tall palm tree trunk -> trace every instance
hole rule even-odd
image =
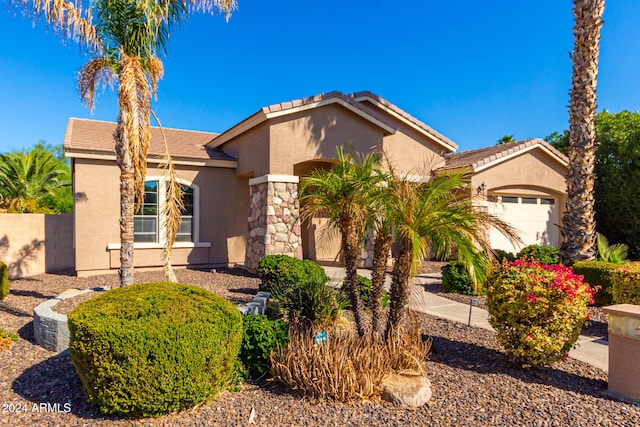
[[[372,312],[372,334],[383,334],[382,300],[387,261],[392,242],[392,235],[383,231],[378,231],[375,236],[373,262],[371,277],[372,277],[372,286],[370,299]]]
[[[343,224],[342,231],[342,246],[344,249],[344,256],[346,280],[348,284],[350,300],[358,334],[363,337],[365,333],[364,320],[362,310],[362,302],[357,288],[358,282],[356,261],[359,248],[359,241],[354,224],[347,220]]]
[[[120,231],[120,267],[119,271],[120,279],[120,286],[126,286],[134,283],[134,279],[133,257],[134,255],[134,238],[133,219],[135,203],[135,190],[134,169],[129,150],[129,142],[124,128],[126,120],[127,110],[121,110],[119,115],[118,122],[114,135],[116,151],[116,158],[120,171],[120,217],[119,221]]]
[[[561,259],[564,264],[571,265],[580,260],[587,260],[595,258],[595,246],[596,230],[594,206],[594,171],[596,149],[595,142],[596,91],[597,81],[600,32],[602,25],[602,17],[605,4],[605,0],[574,0],[574,12],[575,25],[573,30],[574,38],[572,85],[570,95],[570,126],[569,171],[567,177],[567,209],[563,217],[563,232],[565,240],[561,248]]]
[[[387,335],[393,331],[398,329],[404,323],[409,302],[410,292],[409,282],[411,275],[411,268],[413,257],[413,252],[409,242],[403,242],[402,246],[395,258],[392,275],[391,292],[391,297],[389,305],[389,313],[386,332]]]

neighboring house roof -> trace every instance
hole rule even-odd
[[[338,91],[333,91],[309,97],[301,98],[286,102],[265,106],[255,113],[219,135],[212,141],[208,145],[212,147],[217,147],[253,128],[266,120],[316,108],[332,104],[338,104],[344,107],[380,128],[387,134],[393,134],[397,131],[394,123],[373,109],[356,101],[350,96]]]
[[[425,133],[443,145],[451,151],[455,151],[458,147],[456,143],[436,131],[432,128],[395,105],[375,94],[369,91],[359,91],[348,96],[359,102],[366,101],[370,102],[379,108],[397,118],[401,119],[422,133]]]
[[[534,149],[541,149],[557,161],[565,166],[568,166],[568,158],[548,143],[540,138],[526,140],[496,145],[484,148],[456,153],[452,153],[445,155],[445,165],[439,170],[448,169],[455,169],[467,167],[471,168],[473,172],[477,172]]]
[[[103,121],[74,118],[70,118],[67,127],[64,140],[64,149],[67,157],[86,158],[115,158],[113,133],[116,127],[116,123]],[[195,161],[201,163],[210,163],[214,161],[235,161],[234,157],[205,145],[218,135],[214,133],[168,128],[163,128],[170,154],[178,164],[185,161]],[[161,160],[165,153],[164,139],[160,127],[151,126],[151,142],[149,150],[149,160]]]

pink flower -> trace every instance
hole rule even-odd
[[[537,296],[533,294],[529,293],[527,293],[525,297],[525,301],[528,302],[534,303],[534,305],[537,301]]]

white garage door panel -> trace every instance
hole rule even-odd
[[[536,198],[536,204],[526,203],[522,203],[523,198],[519,196],[508,196],[517,198],[518,203],[503,203],[499,196],[497,202],[489,202],[489,212],[497,216],[517,229],[517,231],[523,243],[515,246],[495,228],[490,229],[491,248],[500,249],[515,253],[524,247],[533,244],[557,246],[556,219],[556,204],[541,204],[541,198]]]

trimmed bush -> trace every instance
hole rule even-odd
[[[488,288],[487,301],[490,323],[496,330],[496,336],[508,356],[525,367],[549,364],[563,359],[575,343],[588,316],[587,305],[592,302],[593,290],[569,268],[558,265],[551,266],[533,262],[518,260],[504,265],[494,271],[487,281]]]
[[[516,256],[513,253],[509,252],[499,249],[492,249],[493,252],[496,257],[498,262],[500,263],[505,262],[512,262],[516,260]]]
[[[596,292],[594,299],[596,305],[601,306],[613,304],[613,299],[612,292],[613,284],[611,274],[614,270],[619,269],[621,265],[613,263],[600,261],[579,261],[574,264],[573,269],[574,273],[583,276],[583,280],[589,284]]]
[[[242,339],[242,318],[237,308],[230,302],[213,293],[197,287],[165,282],[132,285],[108,291],[102,295],[79,304],[68,316],[70,335],[70,347],[71,357],[89,400],[94,403],[105,413],[117,413],[133,416],[156,416],[189,408],[211,399],[230,381]]]
[[[528,261],[537,261],[545,265],[555,265],[560,263],[560,249],[551,246],[541,245],[529,245],[521,250],[516,256],[516,259]]]
[[[4,299],[5,297],[9,295],[10,291],[10,283],[8,275],[8,268],[4,263],[0,261],[0,300]]]
[[[372,287],[372,282],[369,278],[359,275],[358,276],[358,291],[363,303],[366,308],[371,309],[371,303],[370,298]],[[341,292],[346,302],[345,308],[350,308],[351,304],[349,298],[349,288],[348,284],[345,279],[341,287]],[[382,299],[381,303],[384,310],[388,305],[388,295],[387,291],[383,289]]]
[[[309,325],[326,325],[334,323],[338,319],[348,303],[339,290],[332,287],[315,277],[303,282],[287,285],[281,285],[273,290],[272,297],[278,300],[280,307],[286,311],[290,322],[294,322]]]
[[[325,283],[330,280],[322,267],[310,260],[301,260],[285,255],[266,255],[260,260],[258,268],[258,273],[261,280],[260,290],[270,292],[277,287],[291,285],[305,282],[309,280],[319,281]]]
[[[469,295],[474,295],[474,284],[465,266],[461,261],[454,260],[442,267],[442,283],[445,292]]]
[[[611,272],[612,288],[612,296],[614,304],[629,304],[640,305],[640,263],[634,262],[621,267]]]
[[[270,353],[287,345],[289,341],[288,332],[288,325],[285,321],[277,320],[273,321],[262,315],[251,315],[244,318],[244,328],[243,339],[239,355],[241,361],[252,376],[259,377],[270,370]]]

